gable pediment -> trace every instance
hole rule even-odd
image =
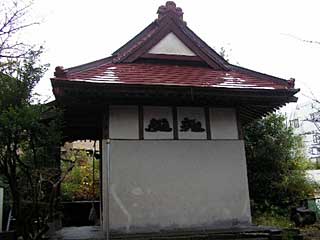
[[[184,61],[189,64],[192,62],[196,64],[202,64],[210,67],[216,70],[228,70],[228,63],[218,54],[203,41],[192,31],[186,26],[186,22],[183,21],[183,14],[182,9],[177,7],[173,2],[167,2],[165,6],[158,7],[158,18],[141,32],[114,53],[114,63],[132,63],[138,60],[146,59],[165,61],[179,61],[182,65]]]
[[[163,38],[154,46],[147,52],[150,54],[158,54],[171,55],[190,56],[196,56],[196,54],[189,48],[172,32],[168,34]]]

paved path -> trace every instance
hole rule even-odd
[[[56,232],[56,234],[51,239],[58,240],[103,240],[104,236],[101,230],[100,226],[83,226],[81,227],[66,227]]]

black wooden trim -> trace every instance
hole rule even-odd
[[[150,59],[165,60],[169,60],[186,61],[202,61],[202,59],[200,57],[196,56],[190,56],[178,55],[160,54],[155,54],[145,53],[145,54],[141,56],[141,58]]]
[[[109,118],[110,120],[109,105],[108,105],[103,109],[102,126],[102,138],[105,139],[109,139],[110,123]]]
[[[142,140],[144,139],[144,117],[143,106],[141,105],[138,106],[139,122],[139,139]]]
[[[235,109],[236,113],[237,128],[238,132],[238,139],[243,140],[244,138],[244,132],[240,116],[240,108],[238,107]]]
[[[206,126],[207,140],[212,140],[211,132],[210,121],[210,111],[209,107],[205,107],[205,120]]]
[[[173,136],[174,140],[178,140],[178,123],[177,108],[175,105],[173,108],[172,106],[172,110],[173,124]]]

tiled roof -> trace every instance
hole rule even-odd
[[[56,68],[55,76],[52,80],[62,80],[78,82],[89,82],[95,84],[106,84],[110,83],[114,84],[133,85],[157,85],[198,87],[236,89],[260,89],[271,90],[278,89],[285,90],[294,89],[294,81],[289,81],[232,65],[226,61],[195,34],[192,30],[188,28],[183,20],[183,13],[181,8],[176,7],[175,3],[168,1],[165,6],[160,6],[158,10],[158,18],[135,37],[119,49],[113,53],[111,57],[65,70],[59,67]],[[187,47],[197,55],[197,60],[191,58],[187,56],[164,54],[149,54],[149,50],[154,46],[169,33],[173,33]]]
[[[99,84],[106,84],[110,83],[115,84],[155,85],[163,85],[218,88],[258,89],[289,89],[291,88],[287,81],[276,78],[263,74],[246,72],[239,68],[233,66],[233,69],[227,71],[221,70],[214,70],[208,67],[183,65],[144,63],[125,63],[117,64],[109,62],[95,67],[78,71],[71,71],[64,77],[57,78],[63,80],[81,82],[87,82]]]

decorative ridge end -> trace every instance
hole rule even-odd
[[[294,88],[295,86],[295,78],[290,78],[288,81],[289,86],[290,88]]]
[[[60,78],[66,78],[67,76],[67,70],[66,70],[61,66],[57,66],[55,69],[54,76]]]
[[[158,16],[158,21],[162,19],[167,16],[171,16],[172,17],[180,20],[183,21],[183,14],[184,14],[181,8],[180,7],[176,7],[176,4],[172,1],[167,1],[164,7],[164,5],[163,5],[159,7],[157,12]]]

